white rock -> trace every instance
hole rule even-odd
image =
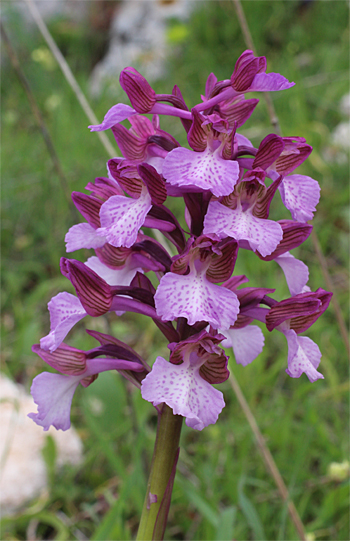
[[[45,445],[47,435],[50,434],[54,439],[57,451],[57,466],[67,463],[78,465],[82,460],[82,442],[73,427],[67,432],[57,431],[53,428],[46,432],[27,417],[28,413],[35,412],[37,408],[31,396],[26,393],[23,387],[13,382],[0,373],[0,506],[2,515],[14,513],[29,500],[39,495],[41,491],[47,487],[46,468],[42,455],[42,450]]]
[[[343,114],[344,115],[350,117],[350,92],[347,94],[346,94],[341,98],[340,103],[340,110]]]

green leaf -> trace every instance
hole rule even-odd
[[[53,485],[55,476],[56,465],[57,451],[55,441],[51,435],[47,435],[46,438],[45,444],[42,450],[42,454],[45,462],[49,484],[51,486]]]
[[[262,541],[266,539],[266,535],[262,524],[259,516],[255,508],[243,491],[244,486],[246,477],[242,476],[239,483],[238,488],[238,497],[239,505],[241,509],[247,520],[250,527],[253,531],[254,538],[258,541]]]
[[[215,537],[215,541],[229,541],[233,539],[234,531],[234,523],[237,511],[237,506],[231,506],[226,508],[220,512],[219,521],[218,528],[217,526]]]

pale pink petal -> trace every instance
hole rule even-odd
[[[72,252],[79,249],[84,248],[88,249],[93,248],[97,248],[101,247],[106,243],[106,239],[100,235],[96,233],[96,230],[88,223],[81,223],[71,227],[67,233],[65,237],[66,247],[66,252]]]
[[[286,207],[291,213],[294,220],[301,222],[305,222],[313,218],[313,213],[317,210],[315,208],[319,201],[320,195],[320,188],[318,182],[310,177],[297,174],[295,175],[290,175],[284,178],[279,188],[283,202]]]
[[[69,376],[44,372],[34,379],[31,388],[31,393],[35,402],[38,407],[37,413],[31,413],[27,415],[46,431],[51,425],[57,429],[67,430],[70,426],[70,415],[71,405],[74,393],[79,383],[87,377],[109,370],[133,370],[139,372],[145,370],[141,363],[111,358],[103,358],[101,359],[88,359],[84,373],[76,376],[71,375]]]
[[[40,348],[54,352],[64,339],[72,327],[79,321],[87,315],[87,314],[78,298],[71,294],[66,292],[61,292],[50,300],[48,307],[50,314],[50,333],[40,340]]]
[[[35,402],[38,406],[38,413],[29,413],[28,417],[34,420],[36,424],[43,427],[46,432],[51,425],[58,429],[66,430],[70,428],[70,413],[71,405],[74,393],[83,376],[66,376],[44,372],[34,378],[31,388],[31,393]]]
[[[305,287],[308,281],[309,277],[309,271],[307,265],[301,261],[297,259],[288,252],[287,252],[282,255],[277,257],[274,261],[278,263],[284,272],[288,287],[291,295],[294,296],[304,291],[304,287]]]
[[[222,393],[213,387],[199,375],[200,365],[191,366],[189,360],[179,365],[175,365],[166,361],[163,357],[158,357],[155,362],[151,371],[142,382],[141,387],[141,393],[143,398],[156,406],[157,405],[164,402],[173,409],[174,414],[181,415],[186,418],[186,424],[191,427],[197,430],[201,430],[205,427],[216,422],[220,413],[225,405]]]
[[[144,271],[133,263],[132,258],[128,257],[126,264],[121,267],[117,269],[112,269],[103,264],[97,257],[93,256],[86,261],[85,265],[94,271],[110,285],[113,286],[123,286],[121,285],[129,286],[131,282],[135,275],[138,271],[142,273]]]
[[[295,378],[299,378],[303,372],[305,373],[312,383],[318,379],[324,379],[324,376],[316,370],[320,362],[322,355],[317,345],[308,337],[297,336],[294,331],[291,330],[285,333],[288,343],[289,350],[288,355],[288,367],[286,371],[289,376]]]
[[[277,91],[287,89],[295,85],[295,82],[289,82],[285,77],[278,73],[258,73],[254,78],[251,85],[247,91],[261,91],[265,92],[272,91]]]
[[[163,174],[167,182],[175,186],[196,186],[204,190],[209,190],[216,196],[228,195],[232,192],[239,175],[239,166],[236,161],[224,160],[220,155],[218,150],[213,152],[208,148],[203,152],[195,152],[185,148],[175,148],[166,156],[163,167]]]
[[[94,271],[110,285],[113,286],[123,286],[121,285],[129,286],[132,280],[137,272],[143,273],[143,269],[135,265],[135,261],[132,257],[128,257],[126,263],[121,267],[117,269],[112,269],[103,264],[97,257],[94,256],[89,258],[85,264],[87,266]],[[116,315],[119,316],[123,315],[126,311],[115,311]]]
[[[162,174],[163,170],[164,160],[164,158],[156,156],[151,156],[146,159],[145,162],[154,167],[159,174]]]
[[[221,204],[217,201],[209,203],[208,210],[204,220],[204,227],[203,234],[217,234],[220,238],[231,237],[237,240],[247,240],[253,252],[257,250],[264,256],[271,254],[282,239],[283,235],[283,231],[280,224],[271,220],[256,218],[249,209],[244,213],[240,207],[233,210]]]
[[[106,114],[102,123],[98,125],[89,125],[90,131],[101,131],[106,130],[110,128],[116,124],[128,118],[133,115],[138,114],[133,108],[128,105],[120,103],[113,106]]]
[[[169,272],[161,279],[154,298],[157,313],[164,321],[170,321],[180,317],[186,317],[190,326],[199,321],[208,321],[214,328],[227,329],[236,321],[239,308],[239,302],[235,293],[221,286],[216,285],[209,282],[204,273],[197,274],[193,272],[187,275],[180,275]]]
[[[219,330],[227,338],[220,344],[226,348],[232,347],[234,354],[237,363],[245,366],[249,364],[262,352],[264,344],[264,336],[260,328],[255,325],[247,325],[246,327],[240,328],[231,328],[224,331]]]
[[[144,222],[147,214],[152,206],[151,198],[146,188],[143,188],[141,196],[137,199],[117,195],[111,197],[102,205],[100,210],[101,226],[97,231],[99,235],[106,237],[108,243],[116,247],[130,247],[136,242],[138,233]]]

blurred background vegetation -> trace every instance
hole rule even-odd
[[[344,315],[347,320],[349,196],[349,172],[346,151],[335,144],[332,134],[344,117],[338,103],[349,90],[349,38],[347,1],[242,1],[258,54],[267,56],[268,71],[279,72],[296,83],[295,87],[272,96],[284,136],[304,136],[315,150],[299,171],[318,180],[323,190],[314,223]],[[3,48],[2,55],[2,275],[2,371],[29,389],[32,378],[46,367],[31,351],[31,346],[49,331],[49,319],[46,304],[53,295],[73,288],[59,273],[59,258],[65,255],[64,234],[76,221],[72,203],[67,201],[24,92]],[[323,355],[320,369],[326,378],[311,385],[304,375],[297,381],[286,376],[287,345],[282,335],[267,335],[263,353],[248,367],[237,366],[232,359],[232,367],[286,483],[311,540],[349,540],[348,480],[338,481],[328,475],[329,464],[348,459],[348,363],[332,305],[307,334],[318,343]],[[52,474],[49,494],[23,513],[2,521],[3,539],[26,539],[28,525],[35,516],[35,508],[45,512],[46,520],[39,520],[37,539],[68,539],[129,540],[135,535],[143,501],[156,427],[156,413],[117,374],[103,374],[87,389],[79,389],[73,401],[72,418],[85,445],[84,464],[78,469],[71,466]],[[296,531],[257,450],[252,433],[228,382],[220,386],[227,404],[216,425],[198,433],[184,426],[181,452],[166,537],[181,540],[296,540]],[[9,11],[3,22],[16,49],[20,62],[44,116],[70,190],[82,191],[88,182],[105,174],[106,153],[96,135],[89,132],[85,116],[41,36]],[[179,86],[189,107],[198,102],[209,73],[213,71],[219,79],[229,78],[245,45],[232,1],[198,2],[188,22],[169,21],[168,35],[173,51],[167,62],[167,76],[152,85],[159,92],[170,92],[175,83]],[[108,28],[96,22],[99,2],[91,2],[90,24],[73,23],[63,17],[51,20],[49,28],[86,94],[91,70],[107,49]],[[69,335],[68,344],[86,349],[96,344],[84,331],[85,327],[113,333],[131,345],[152,364],[157,355],[166,355],[167,347],[154,325],[141,316],[126,315],[121,318],[87,318]],[[236,272],[247,274],[252,286],[276,287],[277,299],[288,295],[282,274],[274,263],[261,264],[253,254],[244,253],[237,262]],[[241,131],[255,144],[272,131],[263,98],[257,109]],[[311,240],[293,253],[308,264],[310,271],[310,288],[327,287]],[[107,93],[90,102],[99,120],[116,101],[127,101],[118,86],[114,97]],[[160,123],[184,144],[185,138],[179,121],[165,122]],[[282,205],[275,203],[271,217],[281,218]],[[54,453],[47,455],[48,466],[53,470]],[[85,260],[88,253],[81,252],[72,256]]]

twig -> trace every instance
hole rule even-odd
[[[313,230],[311,235],[314,248],[322,270],[327,287],[330,291],[334,292],[334,286],[328,270],[327,263],[322,251],[316,232]],[[246,45],[256,54],[254,44],[244,12],[242,8],[240,0],[232,0],[234,4]],[[337,300],[333,292],[332,303],[344,343],[350,358],[350,347],[347,329],[344,318]],[[264,93],[271,124],[277,130],[279,135],[281,134],[278,118],[272,101],[269,93]]]
[[[29,9],[39,29],[61,69],[66,79],[76,96],[80,104],[91,124],[99,124],[98,120],[90,106],[64,57],[52,37],[38,9],[33,0],[26,0]],[[118,155],[104,132],[97,132],[97,134],[110,157],[115,157]]]
[[[39,127],[53,163],[54,168],[58,176],[65,196],[70,206],[71,204],[71,200],[69,187],[65,176],[62,169],[52,141],[51,137],[47,128],[42,114],[32,92],[29,84],[22,70],[16,53],[1,21],[0,22],[0,32],[10,60],[20,82],[26,93],[30,105]]]
[[[270,472],[275,482],[282,499],[286,502],[290,516],[297,530],[299,536],[302,541],[306,541],[306,537],[303,524],[293,502],[291,501],[288,490],[272,456],[267,446],[253,414],[232,371],[231,370],[229,381],[235,393],[241,407],[255,436],[258,448],[265,462],[267,468]]]

